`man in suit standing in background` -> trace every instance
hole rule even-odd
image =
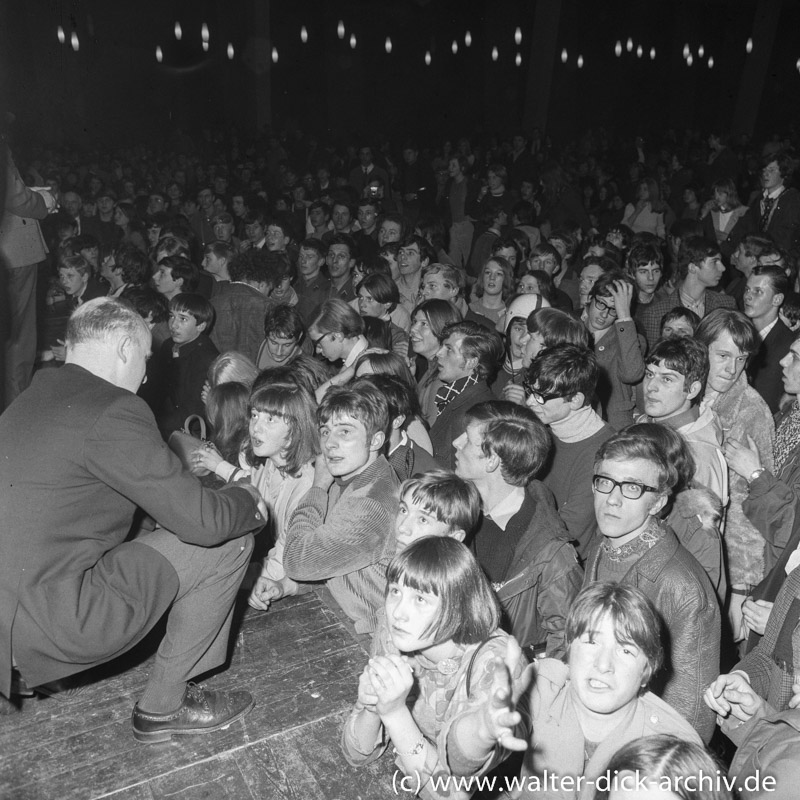
[[[4,214],[0,223],[0,256],[5,275],[6,292],[4,342],[4,390],[0,410],[7,405],[28,386],[31,380],[36,353],[36,298],[37,264],[44,260],[48,251],[38,221],[55,208],[56,200],[50,192],[44,189],[34,190],[25,185],[15,165],[7,143],[3,142],[4,153],[1,157],[5,169]],[[5,114],[6,125],[13,121],[13,115]]]

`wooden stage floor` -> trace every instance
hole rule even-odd
[[[11,800],[83,800],[112,797],[116,800],[222,800],[380,800],[396,796],[392,789],[393,760],[389,754],[368,768],[354,769],[345,762],[339,750],[340,725],[356,696],[358,676],[366,660],[366,641],[357,638],[337,607],[322,592],[284,600],[267,613],[247,608],[241,593],[238,600],[243,609],[228,668],[203,682],[211,688],[245,688],[253,693],[257,704],[250,714],[224,731],[152,745],[139,744],[133,738],[130,721],[132,707],[145,684],[153,642],[149,641],[73,700],[25,698],[21,713],[0,718],[0,798]]]

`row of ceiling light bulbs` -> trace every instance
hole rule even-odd
[[[201,25],[201,36],[203,51],[208,52],[209,48],[210,32],[206,22]],[[695,59],[687,42],[683,47],[682,55],[688,66],[692,66]],[[70,42],[73,51],[78,52],[80,45],[77,31],[71,31]],[[183,33],[180,21],[175,21],[174,32],[176,40],[181,41]],[[346,33],[343,20],[339,20],[337,27],[338,39],[343,40]],[[66,41],[66,34],[63,26],[59,25],[57,31],[58,41],[63,45]],[[522,29],[517,26],[514,36],[515,44],[519,46],[522,40]],[[308,32],[305,25],[301,27],[300,36],[302,43],[308,43]],[[614,50],[616,57],[622,56],[623,46],[621,40],[617,40]],[[385,52],[391,54],[393,47],[391,39],[388,35],[385,40]],[[229,42],[227,48],[227,58],[232,61],[235,53],[233,44]],[[467,30],[464,37],[464,45],[469,48],[472,43],[471,32]],[[160,64],[163,60],[163,52],[161,46],[156,46],[156,59]],[[634,51],[633,39],[629,37],[624,48],[630,53]],[[753,39],[748,37],[745,46],[746,51],[749,55],[753,49]],[[273,62],[277,63],[279,59],[278,49],[272,46],[271,57]],[[351,48],[355,49],[357,42],[356,34],[351,32],[349,41]],[[492,60],[496,62],[499,57],[499,50],[495,45],[491,52]],[[700,60],[706,55],[702,44],[697,47],[697,55]],[[427,50],[424,57],[426,65],[430,65],[432,60],[431,51]],[[562,64],[568,62],[568,52],[565,47],[561,53]],[[454,56],[458,51],[458,42],[454,39],[450,48]],[[641,44],[636,47],[636,57],[641,58],[644,52]],[[578,68],[582,68],[584,64],[583,56],[579,55],[576,61]],[[651,61],[656,58],[656,47],[651,47],[649,54]],[[707,63],[709,69],[714,68],[714,57],[709,55]],[[520,67],[522,60],[521,54],[517,52],[515,59],[516,66]],[[800,73],[800,58],[795,66]]]

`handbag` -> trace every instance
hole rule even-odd
[[[207,444],[207,432],[205,420],[200,415],[191,415],[186,418],[182,429],[174,431],[170,434],[167,444],[170,449],[178,456],[185,467],[196,476],[204,476],[210,474],[208,469],[192,465],[191,456],[193,452]],[[191,433],[191,425],[197,421],[199,427],[199,437]]]

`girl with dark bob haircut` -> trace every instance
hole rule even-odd
[[[472,793],[437,789],[430,782],[431,776],[482,775],[506,757],[509,750],[524,750],[527,742],[514,735],[522,716],[513,709],[529,673],[524,672],[519,646],[513,638],[499,629],[500,609],[493,590],[470,550],[454,538],[427,536],[413,542],[396,555],[388,567],[384,617],[380,622],[373,641],[371,657],[359,680],[358,699],[343,729],[342,748],[347,761],[356,767],[373,762],[382,755],[391,739],[398,767],[408,774],[417,774],[422,798],[468,798]]]
[[[396,556],[388,567],[386,597],[390,593],[392,584],[403,583],[418,591],[436,595],[440,600],[440,614],[423,633],[433,635],[435,645],[451,639],[457,644],[474,644],[484,641],[498,628],[500,620],[500,608],[495,594],[474,557],[463,547],[454,547],[449,539],[438,537],[426,537],[424,542],[410,546]]]

